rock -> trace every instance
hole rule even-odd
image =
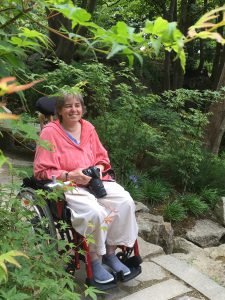
[[[144,282],[152,280],[161,280],[166,279],[166,272],[161,267],[156,264],[152,262],[144,262],[141,264],[142,268],[142,273],[136,277],[136,280],[142,282]]]
[[[220,262],[222,261],[215,260],[209,257],[209,254],[202,249],[202,251],[198,253],[199,252],[191,252],[187,254],[181,253],[176,253],[172,254],[172,256],[180,260],[186,261],[187,262],[189,266],[193,267],[212,279],[216,282],[224,286],[225,286],[225,276],[224,278],[225,270],[225,265]]]
[[[162,247],[147,242],[140,237],[137,238],[138,242],[140,255],[143,260],[146,261],[147,261],[152,257],[156,255],[164,254]]]
[[[200,247],[199,247],[191,242],[181,237],[175,237],[174,240],[174,245],[173,252],[176,253],[186,253],[184,254],[193,253],[200,253],[204,254],[204,250]]]
[[[213,247],[203,249],[209,254],[209,257],[217,260],[223,260],[221,261],[225,262],[225,244],[223,244],[217,247]]]
[[[217,216],[218,220],[221,223],[219,224],[225,225],[225,197],[221,197],[216,206],[214,210],[214,214]]]
[[[186,233],[186,238],[196,244],[203,248],[208,247],[219,245],[220,240],[225,234],[225,228],[218,224],[212,221],[207,219],[202,219],[204,220],[198,220],[195,225],[191,230]]]
[[[184,297],[180,297],[176,300],[200,300],[200,298],[191,297],[187,296],[182,296]]]
[[[141,202],[135,201],[134,200],[135,204],[135,212],[146,212],[146,213],[150,212],[149,208]]]
[[[140,236],[146,241],[153,244],[161,246],[165,252],[166,253],[172,253],[173,247],[173,230],[171,224],[164,221],[162,216],[157,216],[147,213],[137,213],[137,221],[139,228],[139,236]]]

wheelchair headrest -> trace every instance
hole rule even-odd
[[[38,99],[36,103],[36,107],[37,111],[38,111],[46,116],[54,115],[55,113],[55,105],[57,98],[58,97],[49,97],[45,96]]]

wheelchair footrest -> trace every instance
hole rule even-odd
[[[130,269],[131,273],[128,275],[124,276],[122,272],[118,272],[117,275],[118,280],[123,281],[121,282],[126,282],[132,279],[133,279],[139,275],[142,271],[140,264],[138,267],[131,267]]]
[[[139,256],[132,256],[125,260],[120,260],[129,268],[131,268],[140,266],[140,265],[143,261],[141,257]]]
[[[117,288],[117,284],[116,280],[115,280],[111,282],[103,284],[99,283],[98,283],[93,279],[89,279],[87,278],[86,280],[86,284],[89,286],[93,286],[97,288],[99,290],[104,291],[115,288],[116,286]]]

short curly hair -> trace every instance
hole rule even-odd
[[[55,105],[56,113],[61,123],[62,121],[62,115],[61,117],[60,113],[66,102],[69,98],[74,98],[80,102],[82,107],[83,113],[87,112],[86,111],[86,107],[85,107],[83,98],[81,94],[79,93],[67,93],[69,94],[64,94],[61,96],[59,96],[57,97]]]

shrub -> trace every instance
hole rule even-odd
[[[14,167],[13,170],[13,175],[15,172],[15,175],[22,179],[26,177],[31,177],[33,174],[33,167],[28,167],[20,166],[16,166],[18,167]]]
[[[194,177],[193,184],[193,188],[198,192],[200,192],[206,187],[210,189],[216,189],[219,195],[223,195],[225,192],[225,161],[224,157],[217,157],[214,155],[207,153],[203,153],[203,159],[200,164],[199,169],[199,173]]]
[[[209,208],[207,204],[205,202],[201,201],[201,197],[195,194],[187,194],[183,196],[182,195],[181,200],[182,202],[184,207],[186,208],[187,212],[196,216],[198,216],[204,214]]]
[[[108,151],[113,167],[122,181],[126,178],[128,178],[130,174],[135,174],[137,166],[138,166],[147,152],[151,152],[160,147],[160,136],[156,130],[142,121],[140,117],[141,109],[146,105],[155,100],[155,97],[134,95],[130,87],[124,84],[119,84],[117,88],[120,94],[115,101],[112,111],[98,117],[92,121],[96,128],[102,142]]]
[[[172,190],[170,186],[166,183],[161,180],[157,179],[154,180],[146,179],[141,182],[141,188],[145,197],[146,200],[152,205],[156,204],[161,203],[167,199],[170,195]]]
[[[0,269],[0,299],[6,300],[11,299],[48,299],[77,300],[81,298],[80,294],[84,292],[93,299],[96,299],[96,293],[100,293],[93,287],[86,288],[82,285],[76,284],[73,276],[66,271],[66,267],[71,261],[70,253],[72,245],[64,240],[56,241],[50,237],[42,226],[35,227],[35,233],[29,221],[32,213],[23,207],[20,200],[5,193],[0,193],[0,241],[0,253],[16,253],[10,250],[20,251],[18,253],[26,254],[29,259],[22,257],[15,257],[21,268],[7,264],[8,274],[7,282],[3,282],[4,277]],[[57,246],[59,251],[56,251],[56,242]]]
[[[206,188],[203,189],[200,193],[201,199],[206,202],[209,206],[210,208],[214,209],[219,200],[220,197],[217,189],[214,189],[206,187]]]
[[[112,84],[114,80],[114,76],[112,71],[110,67],[107,67],[100,63],[86,63],[80,64],[75,62],[69,65],[62,61],[58,60],[55,63],[57,68],[53,71],[42,74],[22,74],[26,77],[38,78],[42,78],[45,80],[39,84],[39,88],[44,94],[48,95],[52,95],[58,93],[59,91],[63,91],[67,92],[76,85],[79,84],[83,85],[83,92],[85,103],[89,115],[97,115],[102,113],[106,111],[109,105],[109,101],[112,88]],[[35,106],[36,100],[41,96],[35,91],[31,89],[24,92],[30,109],[33,111],[35,110]]]
[[[1,229],[0,234],[0,238],[2,242],[0,245],[0,252],[5,253],[13,249],[18,250],[26,254],[30,259],[26,259],[22,257],[17,259],[22,268],[9,267],[9,280],[1,286],[0,293],[0,298],[5,299],[21,297],[21,299],[48,299],[49,297],[52,299],[75,299],[71,297],[73,291],[78,300],[79,296],[76,292],[76,285],[72,277],[66,272],[64,268],[69,259],[66,250],[64,254],[60,254],[55,251],[55,243],[45,243],[44,241],[52,239],[40,228],[34,235],[30,223],[25,221],[29,218],[30,213],[24,208],[16,198],[11,198],[9,201],[14,207],[13,211],[8,210],[8,207],[0,207],[0,223]],[[58,245],[65,250],[66,243]],[[64,297],[68,294],[68,298]]]
[[[168,203],[164,209],[163,214],[164,217],[166,221],[178,221],[178,222],[183,220],[187,217],[185,208],[183,206],[181,202],[177,200],[173,201],[175,202]]]
[[[163,93],[160,101],[154,103],[143,112],[143,120],[158,130],[159,134],[161,133],[161,143],[159,148],[152,155],[158,160],[160,167],[158,170],[158,176],[167,178],[182,191],[190,190],[196,177],[200,173],[201,163],[204,159],[203,144],[203,139],[205,127],[208,122],[208,115],[202,108],[207,106],[212,101],[217,101],[219,98],[219,93],[207,91],[203,92],[180,89],[175,91],[168,91]]]
[[[143,201],[145,197],[144,198],[144,194],[140,186],[135,183],[134,183],[130,180],[125,180],[123,183],[124,188],[129,192],[132,198],[136,201]]]

